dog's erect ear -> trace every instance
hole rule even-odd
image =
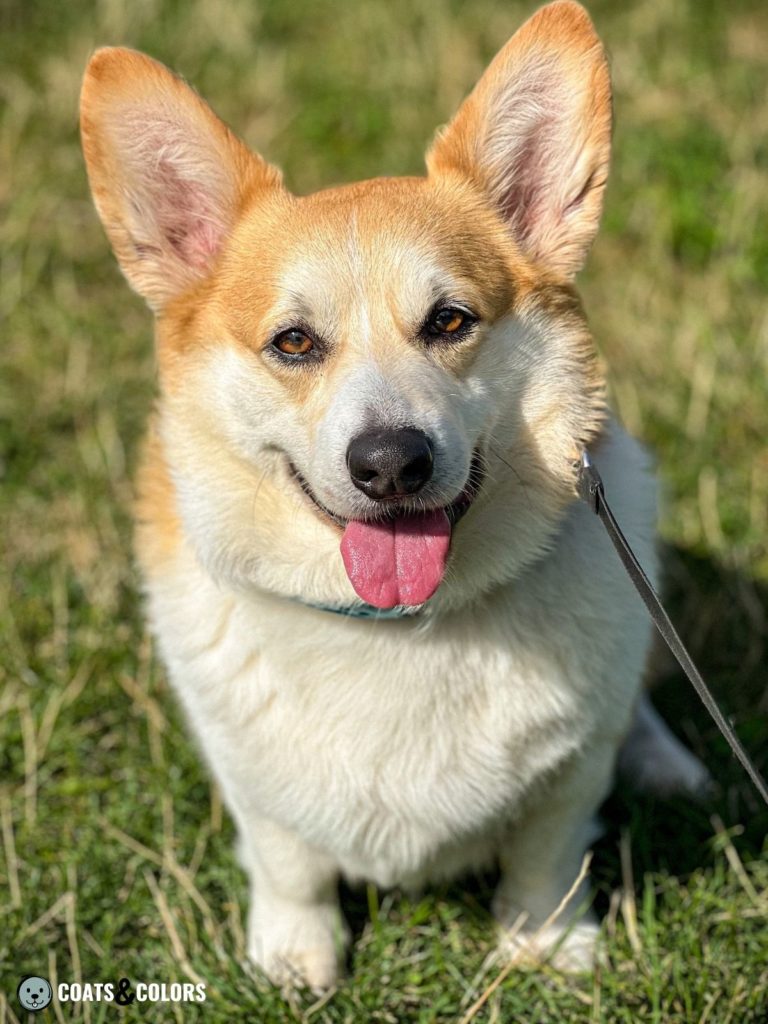
[[[517,32],[495,58],[469,97],[465,100],[452,122],[439,134],[426,159],[431,176],[454,172],[472,179],[482,187],[509,224],[512,233],[526,255],[539,264],[569,278],[579,271],[598,226],[609,163],[611,128],[611,100],[610,79],[604,51],[586,11],[575,2],[555,2],[541,9]]]
[[[241,209],[258,191],[280,187],[280,173],[248,150],[189,87],[162,65],[139,52],[121,48],[98,49],[87,66],[81,97],[81,131],[89,178],[96,206],[126,278],[155,311],[210,271]]]

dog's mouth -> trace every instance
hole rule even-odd
[[[432,596],[442,581],[449,551],[452,529],[467,512],[477,497],[485,475],[483,460],[479,450],[475,450],[465,486],[456,499],[446,506],[420,510],[394,502],[382,508],[385,515],[375,520],[345,519],[337,515],[319,500],[306,480],[293,464],[289,463],[291,473],[307,497],[321,514],[342,529],[341,552],[347,574],[355,591],[366,603],[381,609],[422,604]]]

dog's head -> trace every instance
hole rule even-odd
[[[437,590],[436,602],[458,603],[513,576],[543,552],[574,494],[575,462],[602,422],[602,386],[584,317],[571,284],[597,229],[609,159],[611,110],[609,77],[603,50],[585,11],[566,1],[543,8],[510,39],[428,153],[426,178],[379,179],[296,198],[284,188],[279,172],[247,149],[181,80],[142,54],[122,49],[98,50],[88,66],[82,95],[82,134],[94,199],[123,271],[156,312],[161,394],[152,480],[145,485],[145,515],[178,521],[204,564],[219,578],[328,604],[349,604],[357,596],[378,607],[421,604]],[[167,470],[169,487],[155,484]]]

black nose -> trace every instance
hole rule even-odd
[[[410,427],[398,430],[386,430],[367,432],[353,439],[347,451],[347,464],[353,484],[370,498],[378,500],[415,494],[422,489],[432,476],[433,468],[433,453],[429,438],[421,431]]]

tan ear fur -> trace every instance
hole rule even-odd
[[[439,134],[426,159],[431,176],[455,172],[480,184],[509,225],[512,233],[530,259],[570,279],[580,269],[598,226],[609,165],[612,115],[610,78],[604,51],[585,9],[579,4],[568,0],[549,4],[533,15],[501,50],[448,126]]]
[[[81,96],[81,133],[90,184],[96,206],[126,278],[157,312],[171,299],[210,273],[225,239],[245,205],[261,190],[280,188],[280,173],[246,148],[189,86],[162,65],[139,52],[122,48],[102,48],[95,53],[87,66]]]

